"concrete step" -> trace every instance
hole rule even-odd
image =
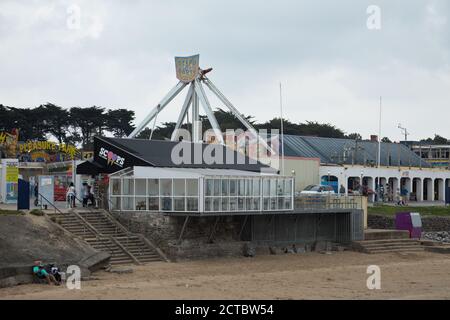
[[[421,245],[419,241],[397,241],[387,242],[383,241],[377,242],[379,241],[373,241],[375,242],[363,243],[361,245],[366,248],[376,247],[393,246],[419,246]]]
[[[116,260],[110,259],[110,263],[113,265],[130,264],[135,264],[135,262],[131,259],[118,259]]]
[[[409,231],[403,230],[381,229],[368,229],[364,231],[364,240],[371,240],[390,239],[408,239],[409,237]]]
[[[422,248],[422,246],[420,245],[408,245],[396,244],[392,244],[390,245],[382,245],[374,246],[376,245],[370,246],[366,246],[363,248],[370,250],[384,249],[395,248]]]
[[[153,252],[149,251],[141,251],[143,252],[139,251],[130,251],[133,255],[133,256],[137,257],[150,256],[155,256],[155,257],[158,255]]]
[[[367,253],[379,253],[396,252],[400,252],[419,251],[423,251],[424,248],[419,240],[411,239],[381,239],[379,240],[370,240],[358,241],[353,243],[353,248],[359,251]]]
[[[403,247],[395,247],[391,248],[387,248],[373,249],[369,249],[365,252],[371,254],[377,253],[381,253],[400,252],[415,252],[424,251],[424,248],[422,247],[411,247],[407,248]]]
[[[140,262],[138,263],[143,263],[157,261],[163,261],[158,257],[154,257],[148,256],[150,257],[139,257],[136,259]]]
[[[74,217],[67,217],[63,216],[65,217],[55,217],[58,219],[63,222],[76,222],[81,221],[78,218]]]

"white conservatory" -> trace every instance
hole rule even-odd
[[[244,212],[283,211],[293,210],[294,200],[294,178],[290,176],[281,176],[274,174],[228,169],[182,168],[151,167],[145,166],[133,166],[110,174],[109,187],[109,196],[111,209],[117,211],[140,211],[186,213]]]

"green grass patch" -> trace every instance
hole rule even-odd
[[[394,216],[398,212],[417,212],[424,216],[450,216],[450,207],[438,206],[426,206],[422,207],[408,206],[394,206],[382,205],[372,206],[368,207],[368,214],[376,214],[381,215]]]
[[[21,211],[13,210],[4,210],[0,209],[0,215],[24,215],[25,213]]]

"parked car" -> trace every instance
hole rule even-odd
[[[335,194],[335,192],[332,186],[316,185],[308,185],[304,190],[299,193],[302,194],[314,194],[319,195],[326,194],[324,195],[331,194]]]

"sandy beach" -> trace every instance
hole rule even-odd
[[[123,266],[122,269],[132,268],[134,272],[121,274],[100,271],[93,274],[93,280],[83,281],[81,290],[69,290],[64,286],[59,287],[33,284],[0,289],[0,299],[450,299],[450,256],[427,252],[409,253],[395,253],[371,255],[354,252],[334,252],[328,255],[316,253],[257,256],[253,258],[227,258],[171,263],[159,262],[141,266]],[[366,272],[369,265],[378,265],[381,270],[381,290],[369,290],[365,284],[369,275]]]

